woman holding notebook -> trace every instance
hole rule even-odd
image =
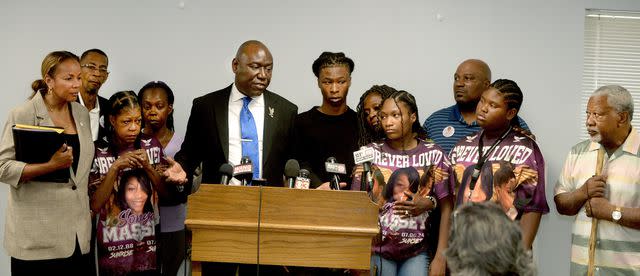
[[[28,101],[11,110],[5,125],[0,143],[0,181],[9,185],[4,241],[4,246],[11,258],[11,267],[12,275],[41,275],[53,272],[63,275],[88,275],[91,219],[87,186],[94,149],[91,133],[88,111],[76,102],[81,84],[80,74],[81,68],[78,57],[72,53],[64,51],[57,51],[48,54],[43,60],[41,69],[42,79],[32,82],[33,94]],[[63,129],[65,143],[57,149],[47,161],[36,163],[27,163],[16,160],[16,150],[12,127],[17,124],[36,126],[56,127]],[[49,174],[62,170],[69,170],[69,178],[52,182]]]

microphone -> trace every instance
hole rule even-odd
[[[468,199],[470,202],[472,194],[474,190],[479,177],[480,177],[482,164],[479,163],[474,166],[474,167],[469,185],[469,190]]]
[[[234,168],[232,164],[228,163],[225,163],[220,166],[219,171],[221,174],[221,178],[220,183],[224,185],[228,185],[231,178],[234,173]]]
[[[359,150],[353,153],[354,157],[354,161],[356,165],[361,163],[363,166],[363,170],[361,178],[361,182],[360,191],[371,191],[373,188],[373,177],[371,173],[371,163],[374,159],[374,152],[373,148],[362,146]]]
[[[300,169],[298,177],[295,178],[295,186],[293,186],[297,189],[309,189],[310,184],[310,180],[309,177],[310,173],[309,171],[305,169]]]
[[[241,186],[245,186],[249,185],[253,177],[253,166],[252,162],[250,158],[246,156],[243,156],[241,160],[241,164],[234,167],[234,174],[233,176],[237,179],[241,181]]]
[[[298,161],[294,159],[289,159],[286,163],[285,165],[284,172],[288,185],[289,188],[294,188],[296,180],[296,178],[298,175],[300,171],[300,167]]]
[[[325,163],[325,168],[327,172],[331,174],[330,187],[333,190],[340,190],[339,183],[340,183],[340,179],[338,175],[339,174],[346,174],[346,168],[345,164],[337,163],[335,157],[329,157]]]

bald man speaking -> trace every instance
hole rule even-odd
[[[245,42],[239,47],[231,65],[235,76],[234,82],[225,88],[194,99],[186,131],[185,138],[180,150],[175,156],[176,161],[183,167],[187,175],[191,175],[202,162],[202,183],[217,183],[221,182],[220,165],[227,163],[238,165],[243,157],[247,156],[252,160],[253,168],[253,186],[262,183],[271,186],[283,186],[283,174],[286,161],[291,158],[293,154],[289,147],[293,142],[293,128],[297,111],[297,106],[280,96],[267,90],[270,83],[274,64],[272,56],[268,48],[260,41],[251,40]],[[236,275],[236,266],[229,264],[213,264],[212,268],[202,267],[206,275],[207,270],[214,275]],[[240,266],[240,275],[255,275],[255,265]],[[230,184],[239,184],[239,180],[233,178]],[[261,267],[260,272],[267,273],[270,269]],[[267,182],[260,182],[255,179],[263,179]]]

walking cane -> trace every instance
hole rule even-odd
[[[598,219],[592,217],[591,231],[589,239],[589,252],[588,267],[587,276],[593,276],[594,271],[594,267],[595,251],[597,231]],[[601,175],[603,167],[604,149],[602,145],[598,151],[595,175]],[[587,200],[587,204],[589,204],[589,208],[593,215],[593,211],[591,208],[589,200]]]

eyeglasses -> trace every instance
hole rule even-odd
[[[110,72],[105,68],[101,68],[94,66],[96,65],[90,64],[84,64],[80,67],[86,68],[92,71],[92,72],[96,72],[96,71],[102,74],[109,74]]]

